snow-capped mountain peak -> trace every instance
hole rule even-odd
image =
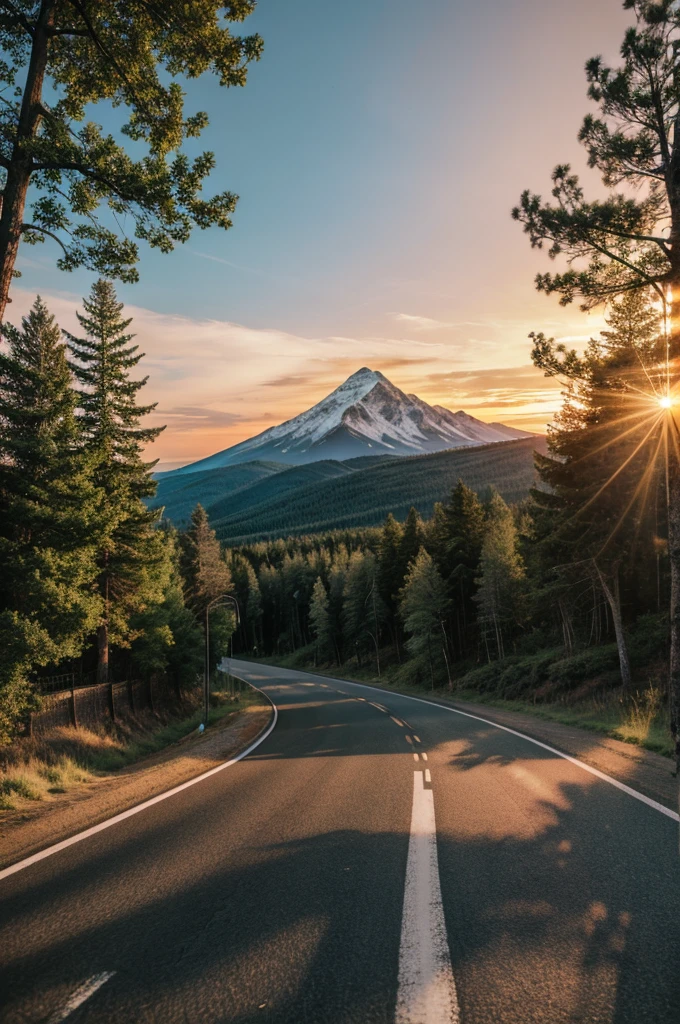
[[[461,411],[455,413],[441,406],[431,406],[413,394],[405,394],[378,371],[363,366],[317,404],[299,415],[252,438],[198,462],[174,471],[180,475],[260,459],[295,464],[331,459],[341,460],[359,456],[380,454],[410,455],[456,447],[475,445],[527,436],[525,432],[499,424],[487,424]]]

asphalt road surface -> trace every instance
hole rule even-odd
[[[0,1020],[14,1024],[108,1022],[224,1022],[230,1024],[581,1024],[677,1024],[680,1020],[680,877],[676,819],[534,742],[446,709],[345,682],[269,667],[234,662],[236,670],[266,692],[279,709],[276,728],[249,756],[153,806],[0,879]]]

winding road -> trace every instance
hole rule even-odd
[[[263,690],[277,707],[277,726],[247,756],[145,809],[0,878],[0,1020],[13,1024],[109,1022],[276,1024],[679,1024],[680,1018],[680,860],[677,853],[677,815],[536,742],[450,708],[298,671],[234,662],[234,671]]]

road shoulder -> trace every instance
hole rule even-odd
[[[399,696],[414,697],[424,701],[447,706],[527,735],[579,760],[640,792],[674,811],[678,810],[678,782],[673,773],[674,767],[670,759],[640,746],[611,738],[588,730],[533,716],[527,713],[496,708],[491,705],[445,697],[438,693],[430,698],[427,692],[417,693],[413,690],[374,684],[335,676],[341,680]],[[316,673],[328,677],[328,673]]]
[[[12,864],[101,822],[208,771],[245,750],[270,723],[273,712],[271,705],[263,695],[261,700],[246,707],[227,723],[218,725],[203,736],[193,735],[125,769],[96,778],[71,793],[64,794],[48,803],[39,803],[29,809],[6,814],[0,824],[0,869]]]

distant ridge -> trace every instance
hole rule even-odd
[[[415,395],[407,395],[388,380],[381,372],[362,367],[319,403],[290,420],[268,429],[256,436],[201,460],[158,476],[165,480],[255,460],[290,465],[298,465],[325,460],[343,461],[361,456],[378,455],[406,456],[535,436],[499,423],[487,424],[462,411],[453,412],[441,406],[430,406]]]
[[[262,539],[321,532],[337,528],[379,525],[390,511],[402,521],[413,504],[425,517],[431,515],[435,502],[448,500],[451,490],[459,478],[484,497],[494,488],[509,502],[523,500],[537,481],[534,463],[534,450],[546,452],[545,438],[538,437],[443,451],[409,458],[357,459],[352,470],[303,481],[298,477],[298,487],[285,487],[286,477],[334,464],[320,463],[286,470],[258,483],[234,496],[232,514],[224,515],[233,499],[227,497],[206,510],[219,538],[230,544],[240,544]],[[334,463],[339,468],[346,467],[348,463]]]

